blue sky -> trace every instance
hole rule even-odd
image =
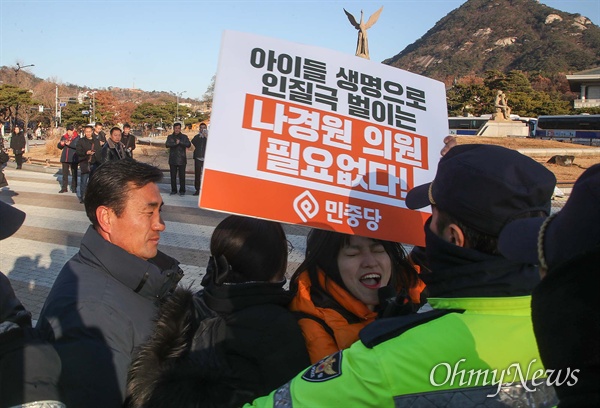
[[[185,1],[126,1],[104,0],[52,1],[0,0],[0,65],[14,66],[18,62],[22,65],[35,64],[29,71],[41,78],[96,88],[117,87],[162,91],[183,92],[183,97],[201,98],[216,71],[222,31],[227,29],[258,34],[354,54],[356,33],[343,12],[344,8],[359,18],[361,8],[365,13],[365,19],[383,5],[384,9],[377,23],[368,33],[371,61],[381,61],[395,55],[423,35],[448,13],[462,5],[465,0],[289,1],[230,1],[226,0],[214,1],[189,0]],[[571,13],[580,13],[600,26],[600,0],[545,0],[543,4]]]

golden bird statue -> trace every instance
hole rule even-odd
[[[375,24],[379,17],[383,9],[383,5],[382,7],[370,16],[366,23],[363,22],[363,11],[361,10],[360,22],[358,24],[353,15],[344,9],[343,9],[350,22],[358,31],[358,37],[357,42],[356,51],[355,55],[366,59],[370,59],[369,54],[368,43],[367,30]]]

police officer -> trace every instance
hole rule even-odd
[[[255,406],[365,406],[380,407],[405,406],[470,406],[488,404],[518,404],[542,407],[556,405],[556,397],[540,359],[531,322],[530,292],[539,281],[537,269],[531,265],[510,261],[498,254],[497,239],[502,227],[512,219],[549,213],[551,198],[556,181],[554,175],[542,165],[519,153],[499,146],[477,145],[461,145],[451,149],[441,160],[434,181],[415,188],[408,193],[406,203],[411,210],[432,205],[432,215],[425,225],[426,242],[425,257],[431,272],[420,274],[429,291],[428,303],[419,313],[377,320],[360,332],[360,340],[348,349],[326,357],[268,396],[254,401]]]

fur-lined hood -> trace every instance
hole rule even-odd
[[[185,289],[178,289],[162,304],[154,333],[140,349],[131,366],[128,381],[128,401],[130,407],[238,407],[281,386],[310,364],[303,337],[296,320],[287,307],[291,298],[289,293],[283,289],[281,283],[250,282],[239,284],[209,284],[204,290],[195,294]]]
[[[197,324],[195,316],[194,295],[190,290],[179,288],[162,304],[154,333],[145,344],[141,346],[131,366],[128,377],[128,407],[190,407],[211,406],[209,396],[222,379],[222,372],[216,358],[203,359],[202,364],[197,364],[196,358],[189,358],[192,341]],[[208,352],[205,357],[211,357]]]

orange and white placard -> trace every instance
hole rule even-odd
[[[448,126],[444,83],[376,62],[329,50],[250,34],[226,31],[223,37],[214,93],[210,135],[208,140],[199,206],[203,208],[418,245],[424,244],[423,224],[429,213],[406,210],[405,195],[413,186],[433,180]]]

